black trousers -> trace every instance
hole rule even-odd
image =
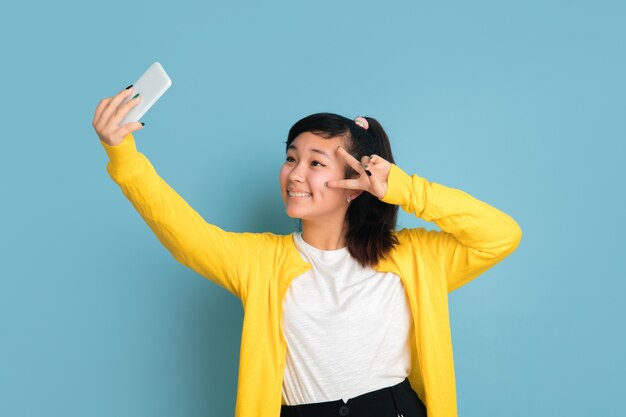
[[[280,417],[343,417],[347,416],[354,417],[427,417],[426,407],[412,388],[407,378],[399,384],[367,393],[350,399],[345,403],[341,400],[289,406],[282,404]]]

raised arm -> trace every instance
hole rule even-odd
[[[268,238],[265,234],[239,233],[228,232],[208,223],[174,190],[161,178],[147,158],[137,150],[134,138],[131,132],[141,128],[141,124],[137,122],[118,127],[118,123],[135,103],[131,100],[120,107],[121,100],[130,92],[124,90],[114,97],[102,100],[95,113],[93,125],[109,158],[107,170],[112,179],[119,185],[122,191],[159,240],[173,256],[176,260],[231,292],[240,298],[244,297],[250,267],[260,255],[260,249]],[[246,262],[236,262],[245,258]]]
[[[510,216],[463,191],[432,182],[416,175],[409,176],[402,169],[377,155],[364,156],[360,162],[339,146],[336,150],[358,174],[357,178],[332,181],[327,182],[328,186],[367,191],[384,202],[401,206],[403,210],[427,221],[433,222],[440,227],[443,231],[428,231],[423,228],[409,230],[415,240],[421,241],[419,250],[423,247],[434,252],[442,260],[446,273],[448,291],[452,291],[468,282],[500,261],[515,250],[521,240],[522,233],[520,227]]]
[[[432,182],[416,175],[409,176],[397,166],[392,164],[387,183],[388,187],[382,201],[401,206],[403,210],[427,221],[434,222],[443,231],[427,231],[422,228],[412,230],[427,246],[442,258],[446,272],[448,291],[456,289],[465,284],[499,262],[514,251],[521,241],[522,231],[518,224],[507,214],[463,191]]]

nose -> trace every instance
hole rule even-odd
[[[288,178],[290,181],[297,182],[303,182],[304,177],[303,172],[299,164],[295,166],[294,166],[289,173]]]

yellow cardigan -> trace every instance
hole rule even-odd
[[[235,417],[279,417],[282,400],[281,392],[286,356],[286,344],[281,325],[283,299],[291,281],[310,268],[297,252],[292,235],[278,235],[270,233],[230,233],[208,223],[159,176],[147,158],[137,151],[133,135],[129,133],[119,145],[110,146],[100,141],[109,157],[107,171],[147,224],[176,260],[229,291],[241,299],[244,311]],[[442,231],[429,231],[423,228],[403,229],[396,232],[400,244],[375,269],[381,272],[393,272],[402,279],[410,305],[414,324],[411,334],[412,369],[409,378],[411,384],[427,407],[429,417],[457,417],[455,380],[448,305],[448,292],[460,287],[500,261],[515,250],[521,240],[522,230],[510,216],[462,191],[431,182],[416,175],[410,176],[393,164],[388,179],[388,191],[382,201],[400,206],[406,211],[428,221],[433,221]]]

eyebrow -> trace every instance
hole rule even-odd
[[[332,159],[325,151],[317,149],[312,148],[311,151],[312,152],[318,153],[325,156],[326,158],[331,159]],[[299,150],[293,144],[289,146],[288,149],[293,149],[297,151]]]

